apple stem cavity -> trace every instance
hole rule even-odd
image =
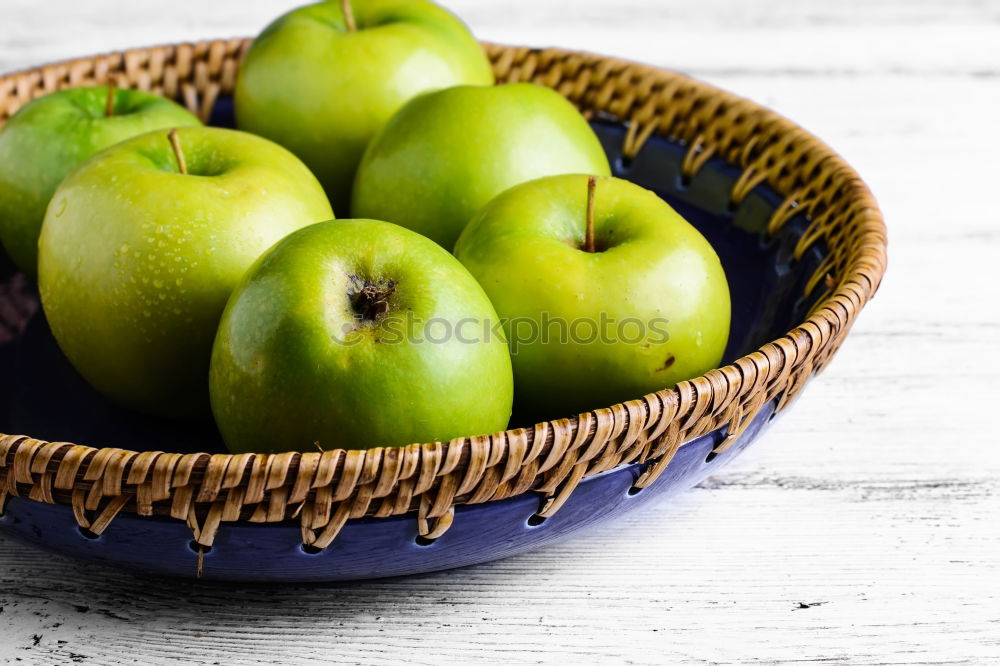
[[[349,295],[352,308],[362,321],[373,322],[377,320],[389,310],[389,298],[396,292],[396,282],[392,280],[381,280],[374,282],[367,280],[362,281],[352,275],[352,280],[359,288]]]
[[[591,253],[596,252],[596,247],[594,235],[594,212],[595,202],[596,180],[596,176],[589,176],[587,183],[586,226],[585,237],[585,251]]]
[[[355,32],[357,28],[350,0],[341,0],[341,6],[348,32]]]
[[[116,87],[113,82],[109,82],[108,86],[105,110],[105,116],[110,117],[114,115],[114,107],[116,92]]]
[[[168,132],[168,139],[172,147],[177,163],[178,169],[181,174],[187,175],[188,173],[187,166],[181,146],[176,127]]]

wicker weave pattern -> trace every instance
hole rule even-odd
[[[806,212],[811,222],[795,251],[796,258],[820,238],[830,254],[806,287],[828,289],[804,324],[731,365],[646,397],[574,417],[494,434],[405,447],[303,453],[223,455],[142,452],[45,442],[18,435],[0,436],[0,511],[7,496],[25,496],[38,501],[70,504],[80,525],[99,535],[121,510],[187,520],[198,543],[210,547],[222,522],[300,520],[303,543],[320,548],[330,545],[347,519],[365,516],[382,517],[416,511],[420,535],[436,539],[451,525],[456,504],[485,502],[535,490],[545,498],[539,514],[546,517],[557,511],[582,478],[630,462],[649,463],[636,485],[642,488],[657,479],[683,442],[727,425],[727,436],[716,451],[728,448],[762,406],[775,399],[780,411],[834,354],[860,310],[876,291],[885,267],[885,229],[876,203],[858,176],[833,151],[794,124],[754,104],[678,74],[606,57],[571,52],[485,45],[499,82],[532,81],[557,89],[588,114],[601,113],[628,122],[624,153],[633,157],[654,132],[681,140],[688,146],[682,169],[690,177],[715,155],[743,169],[730,194],[737,205],[758,184],[767,183],[786,198],[769,221],[773,233],[795,214]],[[205,120],[219,95],[232,91],[239,60],[250,41],[237,39],[151,48],[65,62],[0,78],[0,124],[30,99],[65,87],[108,83],[150,90],[181,99]]]

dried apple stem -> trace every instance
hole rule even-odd
[[[187,166],[180,143],[176,128],[168,132],[168,138],[174,152],[177,161],[178,169],[181,174],[188,174]]]
[[[586,219],[585,246],[586,251],[592,253],[596,251],[594,232],[594,214],[596,181],[596,177],[590,176],[588,180]]]
[[[116,90],[116,86],[113,82],[109,82],[108,87],[105,110],[105,116],[110,117],[114,115],[114,106]]]
[[[344,16],[347,28],[349,32],[355,32],[357,28],[350,0],[341,0],[341,6]]]

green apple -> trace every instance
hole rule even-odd
[[[353,177],[364,149],[372,137],[406,101],[419,94],[460,84],[490,85],[494,79],[486,54],[461,22],[446,10],[425,0],[353,0],[349,2],[323,2],[295,9],[276,20],[255,40],[242,64],[234,93],[238,126],[276,141],[294,152],[312,169],[326,189],[339,216],[347,213]]]
[[[105,396],[143,413],[180,418],[209,416],[207,377],[214,335],[228,296],[245,271],[264,251],[293,230],[333,217],[331,207],[318,181],[294,155],[272,142],[243,132],[213,128],[186,128],[148,133],[102,151],[73,172],[57,190],[48,209],[39,243],[39,286],[43,308],[59,346],[83,377]]]
[[[317,224],[291,234],[258,261],[235,290],[225,309],[213,350],[210,377],[212,408],[219,428],[231,452],[311,451],[316,443],[323,449],[393,446],[495,432],[506,427],[511,412],[513,383],[510,358],[495,311],[478,283],[450,253],[424,237],[393,224],[370,220],[343,220]]]
[[[156,129],[200,125],[199,120],[181,106],[165,98],[144,91],[101,87],[70,88],[31,101],[19,110],[0,131],[0,236],[9,255],[24,272],[34,277],[37,271],[37,243],[47,205],[59,184],[74,168],[99,151],[127,139]]]
[[[450,249],[472,216],[493,197],[517,184],[545,176],[569,173],[610,174],[609,164],[598,138],[578,111],[565,98],[549,88],[532,84],[510,84],[493,87],[462,86],[418,97],[406,105],[370,143],[359,169],[353,192],[352,216],[387,220],[417,231]]]
[[[536,180],[508,190],[489,203],[466,228],[455,248],[456,256],[480,282],[503,319],[512,354],[518,403],[530,415],[552,418],[610,405],[667,387],[718,366],[729,335],[730,297],[726,276],[716,254],[704,237],[656,194],[621,179],[565,175]]]

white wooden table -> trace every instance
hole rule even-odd
[[[827,140],[860,171],[881,201],[890,229],[890,271],[877,298],[865,311],[840,355],[766,438],[723,472],[682,497],[560,546],[474,568],[399,580],[326,586],[234,587],[150,579],[66,561],[0,537],[0,659],[43,664],[342,662],[395,663],[710,663],[977,664],[1000,661],[1000,457],[997,427],[1000,267],[1000,3],[995,0],[762,0],[642,1],[450,0],[481,37],[496,41],[584,48],[680,69],[774,107]],[[288,0],[3,1],[0,5],[0,71],[121,47],[257,32]]]

